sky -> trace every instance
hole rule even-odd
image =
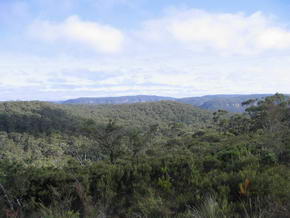
[[[15,100],[61,100],[82,97],[97,97],[135,95],[155,95],[177,97],[185,97],[218,94],[290,93],[290,0],[284,0],[163,0],[24,0],[0,0],[0,101]]]

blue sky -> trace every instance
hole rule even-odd
[[[290,13],[290,1],[282,0],[239,0],[235,1],[225,0],[158,0],[154,1],[142,0],[0,0],[0,100],[57,100],[87,96],[96,97],[146,94],[179,97],[196,96],[210,94],[224,94],[273,93],[277,92],[290,93]]]

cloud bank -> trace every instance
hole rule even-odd
[[[67,42],[80,44],[86,46],[86,47],[95,49],[95,51],[105,53],[113,53],[117,52],[121,50],[124,37],[121,31],[113,27],[106,25],[100,24],[96,22],[86,21],[81,20],[78,16],[71,16],[62,22],[58,22],[44,21],[40,20],[36,21],[30,26],[28,31],[30,36],[36,39],[52,42],[57,42],[59,41],[63,43]]]
[[[287,27],[276,22],[274,18],[267,16],[260,12],[255,13],[250,15],[246,15],[242,13],[212,13],[200,10],[193,9],[193,10],[176,11],[176,10],[161,18],[152,20],[145,22],[144,27],[141,33],[145,40],[166,43],[179,43],[179,45],[192,50],[192,51],[207,52],[210,50],[223,54],[236,54],[241,55],[258,54],[270,50],[286,50],[290,49],[290,31]]]

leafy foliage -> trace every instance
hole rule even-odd
[[[289,167],[290,153],[290,102],[288,97],[278,94],[261,100],[246,101],[248,108],[244,114],[231,114],[221,110],[211,114],[191,106],[173,102],[163,102],[120,105],[61,105],[39,102],[6,102],[0,104],[0,217],[220,217],[288,217],[290,212],[290,171]]]

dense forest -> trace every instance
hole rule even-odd
[[[259,100],[255,99],[248,100],[242,103],[248,109],[243,113],[232,113],[222,110],[211,112],[186,104],[170,101],[116,105],[68,105],[39,102],[4,102],[0,104],[0,217],[29,217],[33,218],[44,217],[76,218],[80,217],[99,218],[169,217],[186,218],[245,217],[290,217],[290,100],[287,96],[276,94]]]

